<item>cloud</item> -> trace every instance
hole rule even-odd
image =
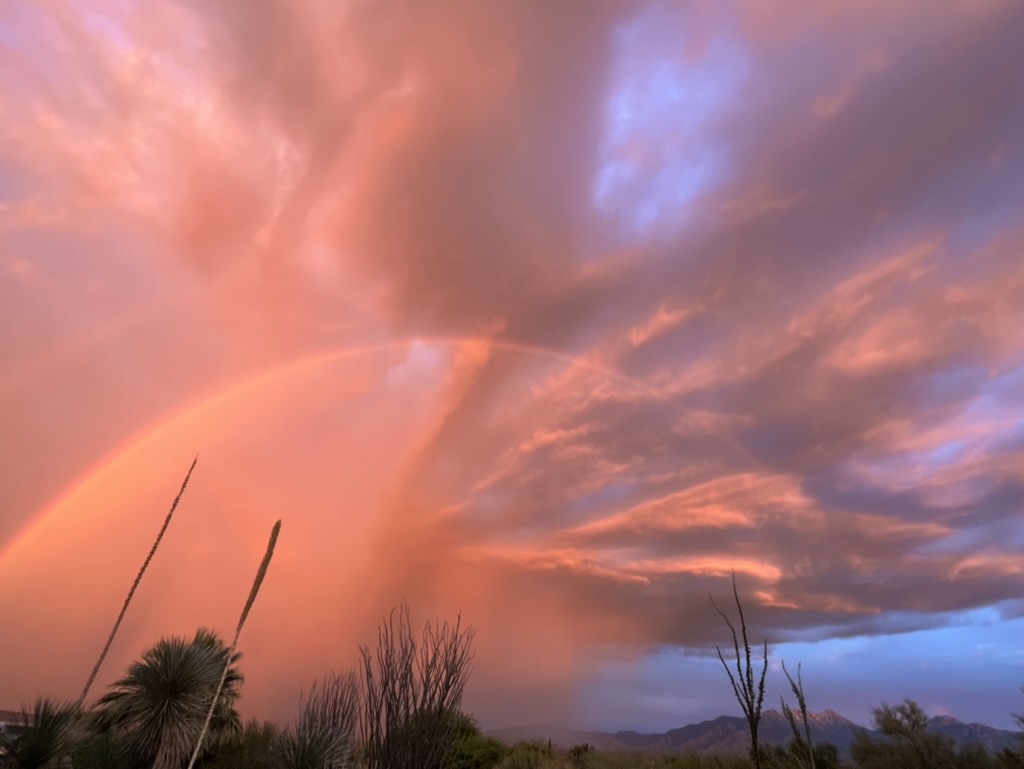
[[[11,42],[0,57],[0,379],[0,457],[9,485],[0,532],[0,609],[20,631],[0,666],[14,698],[72,690],[141,556],[180,472],[199,449],[198,473],[106,670],[107,680],[161,634],[230,623],[272,519],[285,518],[280,550],[246,633],[247,708],[283,718],[308,678],[350,662],[389,607],[406,598],[419,617],[463,615],[479,627],[473,706],[491,722],[571,716],[614,658],[642,666],[650,650],[671,644],[701,654],[722,636],[707,594],[726,595],[735,570],[754,625],[782,643],[935,630],[986,606],[1004,606],[1021,592],[1020,546],[1024,273],[1020,267],[1024,101],[1020,97],[1020,9],[1012,3],[956,4],[922,18],[920,3],[830,4],[800,15],[764,5],[590,2],[157,2],[141,7],[98,1],[82,7],[5,5],[0,15]]]

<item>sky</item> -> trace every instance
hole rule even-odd
[[[1008,728],[1024,706],[1024,230],[1024,6],[1012,0],[705,1],[479,0],[157,0],[9,1],[0,4],[0,475],[0,707],[15,708],[41,694],[76,697],[193,456],[197,468],[97,680],[104,687],[159,638],[208,626],[230,635],[275,519],[284,523],[270,571],[242,634],[243,715],[288,720],[314,677],[352,665],[390,607],[407,600],[415,622],[456,617],[475,626],[475,662],[465,704],[488,728],[547,721],[581,727],[661,730],[739,710],[714,649],[731,641],[708,596],[730,609],[733,572],[753,638],[769,640],[768,704],[786,690],[780,663],[801,664],[809,705],[868,723],[871,707],[911,696],[929,712]]]

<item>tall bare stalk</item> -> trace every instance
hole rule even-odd
[[[76,704],[82,706],[114,639],[132,598],[169,525],[181,497],[187,485],[198,458],[196,455],[193,461],[156,537],[126,597],[112,629]]]
[[[794,695],[796,697],[803,729],[802,735],[793,712],[789,705],[780,696],[782,711],[793,733],[794,741],[794,756],[801,769],[816,769],[813,741],[812,741],[807,708],[802,683],[800,667],[798,662],[797,675],[795,682],[782,661],[782,667]],[[803,763],[806,756],[807,764]]]
[[[225,665],[222,672],[220,680],[216,688],[203,726],[188,765],[188,769],[193,769],[209,729],[213,714],[219,699],[236,650],[241,630],[258,593],[267,571],[272,557],[281,526],[281,521],[277,520],[273,527],[263,559],[258,570],[248,597],[238,622],[232,643],[228,652]]]
[[[761,769],[760,751],[758,741],[758,729],[761,718],[767,665],[767,638],[764,642],[763,667],[759,682],[755,688],[751,648],[748,639],[746,624],[736,585],[735,571],[732,575],[733,592],[739,615],[744,651],[745,667],[741,665],[741,654],[736,629],[726,614],[718,606],[709,592],[709,597],[714,608],[723,619],[731,631],[736,659],[736,674],[735,678],[724,658],[720,649],[716,644],[716,651],[727,673],[735,695],[742,709],[748,724],[752,746],[752,754],[756,769]]]
[[[365,704],[362,727],[368,769],[440,769],[444,764],[455,738],[463,691],[471,671],[473,627],[461,627],[461,617],[452,625],[445,623],[436,627],[426,622],[419,644],[411,631],[408,607],[404,604],[392,610],[390,617],[380,626],[376,650],[360,646],[363,663]]]

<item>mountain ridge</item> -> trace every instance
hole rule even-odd
[[[575,744],[588,743],[599,749],[669,753],[696,752],[746,752],[749,744],[749,731],[745,718],[738,716],[722,715],[715,718],[674,728],[658,733],[629,730],[609,731],[577,729],[546,723],[488,730],[489,735],[507,743],[523,740],[549,740],[556,746],[567,748]],[[1020,746],[1021,733],[976,723],[965,723],[948,715],[929,718],[927,729],[931,732],[946,735],[959,746],[978,742],[991,752],[997,752],[1003,748]],[[807,712],[812,738],[816,743],[831,743],[847,755],[857,732],[862,730],[874,737],[880,737],[881,733],[850,720],[833,710]],[[779,710],[771,709],[763,713],[759,733],[760,741],[767,744],[785,744],[791,737],[790,725]]]

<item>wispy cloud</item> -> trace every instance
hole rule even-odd
[[[0,611],[16,632],[0,664],[10,697],[73,690],[152,529],[149,520],[198,448],[197,476],[111,657],[108,677],[160,634],[229,621],[266,523],[282,516],[286,531],[247,633],[247,707],[276,716],[292,705],[279,695],[322,669],[346,664],[389,606],[405,597],[424,615],[457,611],[480,626],[476,707],[494,721],[572,714],[593,680],[615,680],[608,645],[639,658],[665,645],[705,651],[721,634],[706,594],[724,592],[735,569],[758,631],[791,643],[941,629],[988,606],[1007,614],[1022,588],[1017,519],[1024,501],[1024,271],[1021,267],[1024,136],[1022,9],[1012,2],[956,3],[830,3],[795,14],[791,3],[395,2],[5,3],[0,11],[0,427],[6,510],[0,525]],[[43,647],[60,651],[44,669],[27,664]],[[679,705],[642,695],[640,709]]]

